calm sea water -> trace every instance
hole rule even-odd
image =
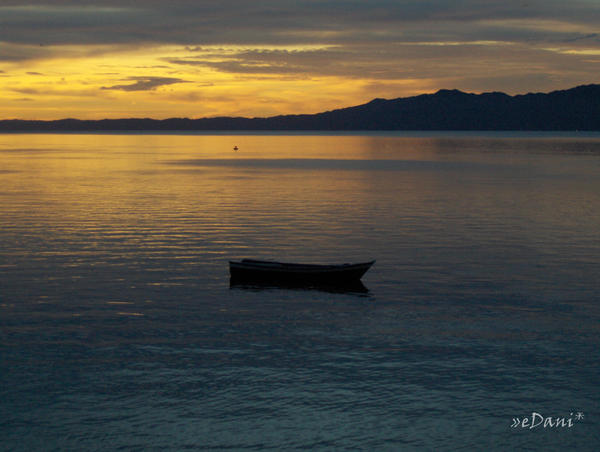
[[[597,450],[600,446],[600,136],[520,134],[208,135],[14,135],[0,135],[0,450],[391,450]],[[321,263],[378,260],[362,280],[368,292],[339,292],[268,287],[229,287],[228,260],[246,257]],[[535,415],[565,419],[566,427],[543,425]]]

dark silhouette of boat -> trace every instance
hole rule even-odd
[[[313,284],[346,285],[358,282],[374,263],[375,261],[351,264],[349,263],[333,265],[301,264],[249,259],[244,259],[238,262],[229,261],[231,281],[236,283],[243,282],[263,282],[295,284]]]

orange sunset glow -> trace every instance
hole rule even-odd
[[[518,2],[460,3],[437,1],[435,6],[423,6],[414,2],[338,2],[326,3],[262,2],[258,6],[232,0],[210,8],[203,3],[179,0],[171,3],[104,0],[97,2],[3,2],[0,6],[0,119],[29,119],[150,117],[154,118],[235,116],[258,117],[299,113],[312,113],[364,103],[374,98],[394,98],[434,92],[442,88],[455,88],[470,92],[503,91],[512,94],[559,89],[594,81],[600,69],[600,42],[595,21],[589,19],[598,8],[593,2]]]

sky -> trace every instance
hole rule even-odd
[[[283,114],[313,113],[365,103],[375,98],[398,98],[450,89],[476,93],[498,91],[514,94],[552,91],[600,81],[600,0],[208,0],[0,0],[0,119],[30,119],[150,117],[154,118],[235,116],[262,117]]]

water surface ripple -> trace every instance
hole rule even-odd
[[[599,450],[600,283],[600,135],[520,134],[378,134],[354,135],[76,135],[0,135],[0,450],[391,450]],[[246,257],[324,263],[378,260],[363,279],[364,290],[323,290],[274,286],[230,286],[227,261]],[[514,418],[532,417],[532,411],[545,416],[573,418],[571,428],[511,427]]]

